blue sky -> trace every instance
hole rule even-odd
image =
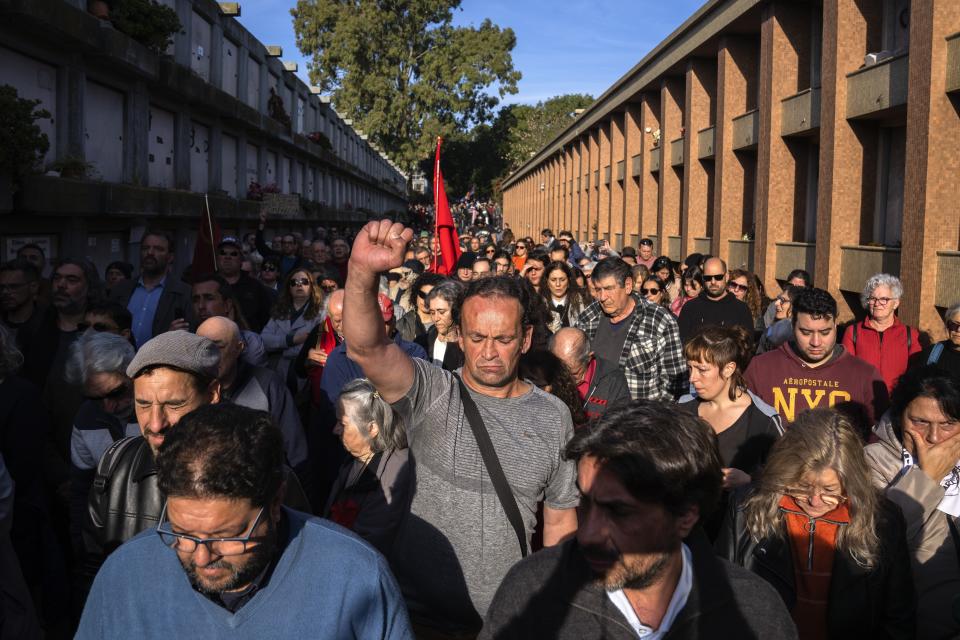
[[[596,98],[702,5],[704,0],[469,0],[464,0],[455,14],[455,24],[479,25],[485,17],[500,26],[513,28],[517,37],[517,44],[513,52],[514,67],[523,73],[517,94],[505,97],[505,102],[533,103],[556,95],[568,93],[589,93]],[[298,75],[307,80],[307,62],[297,50],[289,11],[296,0],[250,0],[242,3],[241,23],[265,44],[283,46],[283,59],[299,62]]]

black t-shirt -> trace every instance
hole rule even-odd
[[[705,327],[713,325],[720,326],[742,325],[752,337],[754,330],[754,321],[746,304],[729,294],[719,299],[711,299],[705,293],[689,301],[683,306],[678,320],[678,324],[681,340],[685,344]]]
[[[761,412],[752,402],[736,421],[736,422],[717,436],[718,449],[723,467],[740,469],[753,477],[765,463],[771,448],[780,435],[776,425],[773,420]],[[698,415],[700,400],[695,398],[679,404],[679,406],[694,415]]]
[[[632,314],[619,322],[614,323],[606,316],[601,317],[597,332],[592,342],[593,350],[596,356],[614,363],[619,363],[632,316]]]
[[[923,350],[918,358],[910,363],[919,366],[926,365],[930,357],[932,351],[937,344],[942,344],[938,359],[933,365],[955,376],[960,376],[960,350],[955,349],[953,344],[948,340],[930,346]]]

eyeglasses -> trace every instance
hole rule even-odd
[[[783,494],[797,500],[811,499],[817,495],[827,506],[836,506],[847,500],[847,497],[841,494],[829,493],[819,489],[796,487],[788,487],[783,490]]]
[[[272,265],[266,265],[262,267],[261,271],[266,272],[276,272],[278,268]]]
[[[960,332],[960,323],[951,321],[946,321],[946,327],[949,332]]]
[[[125,383],[123,383],[106,393],[99,396],[89,395],[83,396],[88,400],[98,401],[109,400],[118,400],[124,398],[129,392],[129,386]]]
[[[81,322],[77,324],[77,331],[83,332],[90,328],[93,328],[95,332],[112,332],[119,331],[119,327],[114,325],[97,322],[93,323]]]
[[[325,284],[321,285],[321,289],[325,292],[329,293],[335,291],[338,287],[336,283],[331,283],[333,284]]]
[[[222,250],[218,252],[220,256],[229,257],[239,257],[240,253],[237,251],[226,251]]]
[[[495,249],[489,249],[485,250],[485,252],[486,254],[490,254],[491,255],[495,253]]]
[[[655,295],[659,293],[660,293],[661,289],[657,288],[644,288],[640,290],[646,295]]]
[[[726,288],[736,291],[745,292],[749,290],[749,286],[734,282],[729,282]]]
[[[894,298],[882,297],[872,297],[872,296],[867,299],[867,303],[870,305],[881,306],[885,306],[891,302]]]
[[[703,274],[702,277],[705,282],[715,281],[719,281],[724,280],[725,274],[721,273],[722,274]]]
[[[300,278],[298,279],[291,279],[288,286],[292,288],[292,287],[303,286],[310,286],[310,281],[306,278]]]
[[[777,296],[779,297],[775,298],[775,302],[779,303],[782,305],[790,304],[792,302],[789,298],[781,296]]]
[[[266,508],[261,508],[247,535],[241,537],[223,538],[200,538],[184,534],[176,533],[169,529],[169,523],[166,519],[167,508],[165,504],[156,531],[165,545],[179,552],[191,554],[201,545],[205,545],[209,553],[219,556],[227,556],[240,555],[246,552],[251,544],[256,544],[262,541],[263,537],[253,537],[252,534],[258,526]]]

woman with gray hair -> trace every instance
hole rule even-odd
[[[462,284],[452,280],[441,283],[430,291],[425,301],[433,322],[426,334],[416,338],[415,342],[421,345],[427,353],[429,361],[448,371],[455,371],[464,365],[464,355],[459,346],[459,328],[454,321],[453,313],[458,299],[464,288]]]
[[[865,318],[847,327],[843,335],[842,344],[847,351],[874,366],[881,374],[886,385],[888,394],[892,391],[901,375],[907,370],[910,357],[921,350],[918,330],[901,323],[896,313],[904,290],[899,279],[893,275],[880,273],[869,278],[860,297],[860,301],[867,314]]]
[[[960,377],[960,301],[947,308],[943,318],[947,335],[946,339],[931,345],[923,351],[917,360],[917,364],[934,366],[950,373],[955,376]]]
[[[397,531],[412,498],[412,473],[409,465],[406,430],[402,417],[380,395],[368,378],[352,380],[344,386],[338,400],[337,413],[338,420],[333,432],[340,437],[343,445],[352,458],[341,469],[332,489],[323,516],[355,532],[388,557]]]
[[[134,356],[134,348],[126,338],[110,333],[87,330],[71,347],[65,368],[66,380],[82,389],[85,400],[80,406],[72,425],[70,447],[71,471],[71,530],[75,544],[80,544],[80,526],[83,521],[90,489],[97,465],[105,451],[116,441],[125,437],[140,435],[140,430],[133,412],[133,382],[126,376],[126,369]]]

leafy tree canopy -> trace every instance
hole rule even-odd
[[[491,120],[500,98],[516,92],[521,73],[513,68],[511,52],[517,42],[513,31],[486,20],[478,27],[457,27],[452,24],[453,10],[459,7],[459,0],[299,0],[292,11],[297,44],[304,55],[311,57],[310,80],[331,96],[338,112],[350,118],[404,168],[411,168],[434,149],[437,135],[448,138]]]
[[[555,139],[558,135],[572,123],[577,109],[584,109],[593,102],[592,96],[584,94],[567,94],[550,98],[535,105],[511,105],[501,110],[499,119],[508,121],[504,127],[508,132],[506,159],[512,171],[528,160],[533,155]]]

